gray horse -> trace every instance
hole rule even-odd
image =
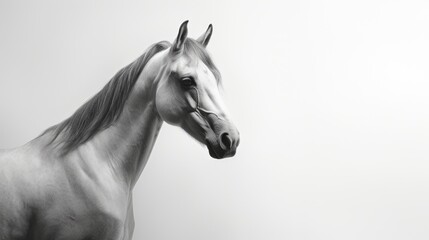
[[[233,156],[239,143],[239,133],[227,116],[225,107],[219,92],[220,75],[207,52],[206,48],[212,33],[212,26],[197,40],[187,38],[187,21],[180,26],[178,35],[173,44],[164,41],[153,45],[139,58],[119,71],[100,92],[77,110],[72,116],[61,123],[48,129],[38,137],[25,145],[18,148],[0,151],[0,239],[74,240],[95,239],[131,239],[134,226],[132,199],[132,190],[148,159],[163,122],[179,126],[200,142],[207,146],[210,156],[218,159]]]

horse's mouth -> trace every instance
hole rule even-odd
[[[213,148],[210,143],[207,143],[206,145],[209,151],[209,155],[213,158],[217,159],[221,159],[222,157],[219,156]]]
[[[217,149],[216,145],[211,144],[209,141],[206,141],[206,145],[208,150],[211,157],[217,159],[222,159],[234,156],[235,154],[235,148],[232,150],[226,151],[219,147]]]
[[[217,159],[221,159],[225,157],[225,152],[221,151],[216,151],[216,146],[214,146],[208,141],[206,141],[206,145],[209,152],[209,155],[213,158]]]

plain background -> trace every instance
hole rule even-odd
[[[198,37],[211,22],[215,27],[209,49],[223,76],[225,100],[241,134],[241,144],[234,158],[219,161],[210,158],[206,149],[194,141],[181,130],[164,124],[148,164],[135,188],[134,197],[136,224],[134,239],[167,240],[266,240],[364,239],[368,240],[429,239],[429,95],[429,1],[307,1],[231,1],[227,0],[207,1],[56,1],[2,1],[0,6],[0,147],[7,148],[21,145],[35,137],[48,127],[68,117],[82,104],[102,88],[117,71],[143,53],[150,44],[163,40],[173,40],[181,23],[189,18],[189,36]]]

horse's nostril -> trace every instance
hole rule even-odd
[[[226,149],[224,150],[228,150],[231,149],[232,145],[232,141],[231,138],[230,138],[228,133],[222,133],[221,136],[221,141],[223,145],[224,145]]]

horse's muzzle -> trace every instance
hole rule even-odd
[[[237,130],[231,122],[222,120],[217,120],[220,122],[215,123],[211,122],[213,133],[213,135],[206,137],[206,145],[209,151],[210,156],[217,159],[220,159],[234,156],[240,141],[239,134]]]

